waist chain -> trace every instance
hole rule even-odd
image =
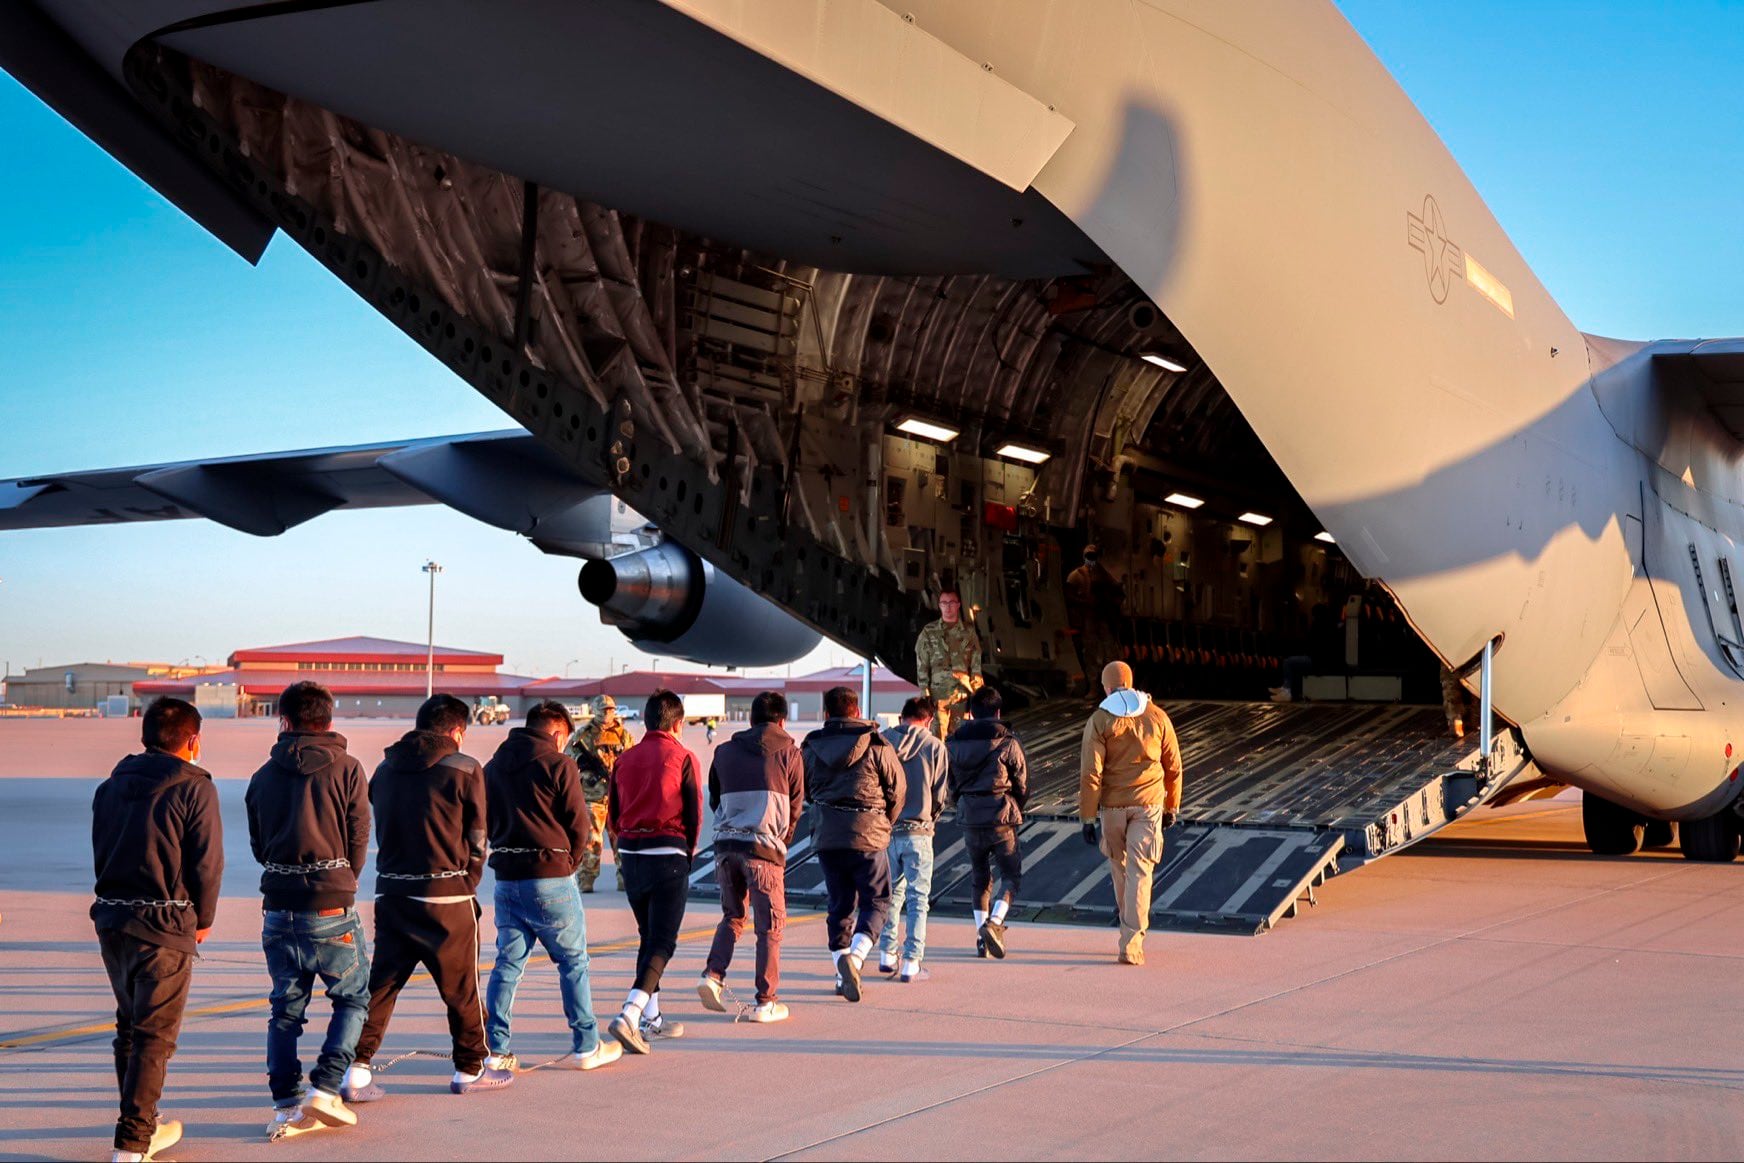
[[[492,854],[538,854],[543,853],[566,854],[571,851],[566,847],[493,847],[491,849]]]
[[[882,806],[878,807],[835,803],[819,803],[821,807],[850,812],[864,813],[885,810]]]
[[[321,860],[306,864],[290,865],[267,861],[261,864],[265,872],[282,875],[300,875],[351,867],[349,860],[345,858]]]
[[[468,870],[455,870],[429,873],[411,874],[402,874],[377,871],[377,880],[389,880],[412,881],[435,880],[463,877],[468,875]]]
[[[182,908],[192,908],[194,903],[190,900],[158,900],[139,898],[123,899],[105,898],[98,895],[95,899],[97,904],[120,907],[135,908],[169,907]]]

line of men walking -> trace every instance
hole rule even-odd
[[[262,868],[262,943],[272,988],[266,1052],[274,1139],[357,1122],[352,1106],[385,1097],[374,1067],[400,993],[420,966],[429,973],[448,1014],[455,1095],[505,1088],[522,1067],[511,1046],[516,991],[535,943],[555,963],[572,1050],[544,1066],[590,1071],[685,1033],[660,1007],[661,980],[676,949],[706,805],[712,810],[722,914],[696,991],[705,1009],[725,1012],[734,947],[749,919],[756,935],[754,1023],[782,1022],[790,1013],[778,996],[787,868],[804,805],[816,811],[810,842],[825,880],[828,943],[839,997],[861,1001],[863,964],[876,946],[880,971],[905,983],[923,981],[935,827],[947,803],[955,805],[971,867],[978,957],[1004,958],[1011,905],[1022,885],[1020,830],[1028,797],[1028,765],[995,688],[982,686],[967,699],[968,717],[945,744],[935,737],[932,699],[909,699],[897,726],[881,732],[846,686],[825,693],[826,722],[797,745],[786,729],[787,700],[771,690],[753,700],[750,728],[721,743],[707,772],[679,739],[684,705],[667,690],[647,700],[644,740],[618,749],[608,770],[604,813],[596,811],[568,745],[575,726],[562,704],[539,702],[484,766],[461,751],[470,717],[463,701],[435,694],[369,777],[332,727],[333,696],[307,681],[280,696],[281,735],[245,793],[251,851]],[[142,717],[143,752],[123,759],[92,802],[96,897],[91,913],[117,1002],[115,1056],[120,1105],[114,1159],[147,1159],[180,1139],[181,1124],[157,1117],[166,1065],[174,1051],[198,946],[211,931],[224,862],[216,790],[199,760],[201,716],[188,702],[160,698]],[[1109,695],[1084,728],[1079,802],[1086,840],[1108,853],[1121,920],[1120,961],[1142,964],[1152,871],[1180,802],[1181,765],[1172,725],[1118,662],[1103,672]],[[579,874],[597,848],[603,814],[639,935],[634,983],[603,1038],[594,1012]],[[478,886],[487,860],[495,875],[496,958],[483,996],[478,989]],[[305,1076],[297,1049],[316,980],[323,985],[333,1010],[314,1068]],[[373,821],[377,846],[374,957],[354,905]]]

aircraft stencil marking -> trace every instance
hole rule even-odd
[[[1452,279],[1464,280],[1465,271],[1464,256],[1460,247],[1449,237],[1441,211],[1432,195],[1425,195],[1421,216],[1407,211],[1408,237],[1409,245],[1423,254],[1426,277],[1432,297],[1437,304],[1445,303]]]

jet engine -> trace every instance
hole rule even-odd
[[[640,551],[585,563],[577,581],[583,598],[599,608],[602,621],[615,626],[638,648],[665,657],[675,657],[706,665],[771,666],[789,662],[810,652],[820,641],[820,635],[685,548],[668,541]]]

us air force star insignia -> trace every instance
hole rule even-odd
[[[1421,215],[1407,212],[1408,237],[1409,245],[1423,254],[1425,273],[1432,297],[1437,304],[1445,302],[1452,281],[1464,279],[1464,258],[1462,250],[1448,235],[1441,211],[1433,196],[1425,195]]]

